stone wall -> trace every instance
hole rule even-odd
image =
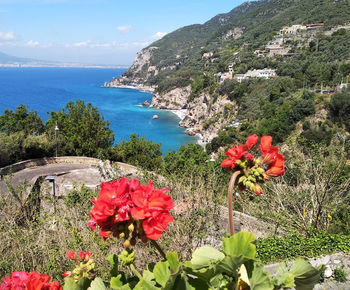
[[[95,158],[88,157],[72,156],[65,156],[63,157],[48,157],[23,161],[1,168],[0,169],[0,175],[4,175],[17,172],[27,168],[29,168],[51,164],[84,164],[88,166],[93,166],[95,167],[103,165],[103,161],[99,159]],[[116,162],[121,170],[135,172],[137,172],[137,168],[131,165],[119,162]]]

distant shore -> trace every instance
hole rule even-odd
[[[43,64],[37,63],[19,64],[13,63],[15,64],[8,64],[0,63],[0,67],[13,68],[91,68],[112,69],[120,69],[127,68],[130,66],[118,65],[98,65],[78,64],[74,64],[65,63],[61,64],[57,63],[51,63]]]

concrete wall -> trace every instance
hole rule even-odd
[[[72,156],[65,156],[63,157],[49,157],[36,159],[32,159],[16,163],[2,168],[0,168],[0,174],[5,175],[10,173],[14,173],[24,169],[33,167],[42,166],[49,164],[64,164],[62,163],[71,164],[84,164],[88,166],[99,166],[103,165],[103,161],[99,159],[95,158],[88,157]],[[123,170],[133,171],[137,171],[137,167],[128,164],[117,162],[118,166]]]

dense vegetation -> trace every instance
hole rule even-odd
[[[7,109],[0,117],[0,142],[2,145],[0,148],[0,166],[2,167],[23,160],[48,156],[55,156],[57,148],[57,155],[62,156],[66,156],[75,155],[105,158],[109,156],[113,144],[114,136],[113,132],[108,128],[109,123],[104,121],[97,108],[78,100],[76,103],[70,102],[59,112],[51,112],[51,118],[44,124],[36,111],[28,111],[27,106],[21,105],[14,111]],[[60,132],[54,132],[56,124]]]
[[[316,91],[322,88],[333,88],[350,75],[350,30],[344,29],[325,34],[330,28],[349,22],[350,8],[349,1],[318,0],[306,1],[286,1],[272,0],[246,3],[226,14],[217,16],[203,25],[195,25],[176,30],[150,46],[156,47],[149,63],[163,69],[156,75],[147,75],[147,65],[136,75],[131,70],[125,74],[129,77],[144,77],[148,84],[157,84],[160,94],[175,87],[192,86],[189,103],[206,91],[215,98],[225,96],[239,105],[238,126],[231,126],[232,120],[227,120],[227,124],[204,149],[198,145],[190,144],[163,156],[159,145],[133,133],[127,141],[113,145],[113,133],[96,108],[81,101],[69,102],[60,112],[51,112],[49,120],[44,124],[36,112],[21,104],[15,111],[7,110],[0,117],[0,167],[22,160],[47,156],[64,155],[81,155],[130,163],[145,170],[143,177],[146,182],[150,171],[157,173],[159,187],[170,187],[172,198],[187,205],[186,210],[175,216],[176,221],[165,235],[161,245],[172,251],[179,251],[181,260],[189,259],[192,248],[208,243],[216,243],[226,232],[219,230],[222,220],[222,209],[227,193],[226,185],[231,176],[220,167],[223,158],[223,149],[239,143],[250,134],[271,135],[277,143],[283,143],[282,151],[286,158],[286,174],[276,182],[263,187],[264,194],[260,196],[247,191],[238,193],[235,209],[254,216],[266,222],[285,237],[274,236],[256,241],[258,256],[265,264],[299,255],[308,257],[338,251],[349,251],[350,213],[350,87],[325,96]],[[4,274],[16,270],[29,270],[33,267],[43,272],[49,272],[58,279],[68,263],[62,259],[67,250],[80,250],[84,246],[97,254],[97,274],[104,277],[106,264],[101,257],[121,249],[111,239],[104,243],[87,230],[86,222],[90,206],[89,200],[97,195],[86,188],[72,190],[61,201],[57,212],[44,211],[29,220],[18,219],[21,207],[16,203],[16,196],[25,196],[25,185],[11,191],[15,198],[0,198],[0,208],[4,208],[5,218],[0,221],[0,252],[9,258],[0,262],[0,273]],[[258,57],[253,50],[263,48],[285,24],[324,22],[324,27],[301,44],[291,43],[292,51],[299,54],[292,57]],[[226,80],[219,84],[216,73],[225,71],[230,62],[235,62],[233,74],[244,73],[248,70],[268,67],[276,70],[279,77],[273,79]],[[244,33],[238,39],[222,37],[235,28],[242,28]],[[153,249],[147,246],[139,246],[140,261]],[[43,201],[50,205],[54,202],[48,195]],[[55,124],[60,128],[56,143],[55,137]],[[202,57],[206,52],[214,52],[210,58]],[[206,126],[218,120],[207,120]],[[36,246],[38,235],[41,242]]]

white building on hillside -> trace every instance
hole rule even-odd
[[[287,34],[288,35],[295,35],[299,32],[304,31],[308,28],[305,25],[297,24],[287,27],[283,27],[280,31],[280,34],[283,35]]]
[[[237,74],[235,75],[235,79],[239,82],[240,82],[245,79],[252,78],[263,78],[267,79],[275,77],[277,77],[276,71],[272,69],[270,69],[264,68],[266,69],[262,69],[256,70],[258,69],[250,70],[244,74]]]

